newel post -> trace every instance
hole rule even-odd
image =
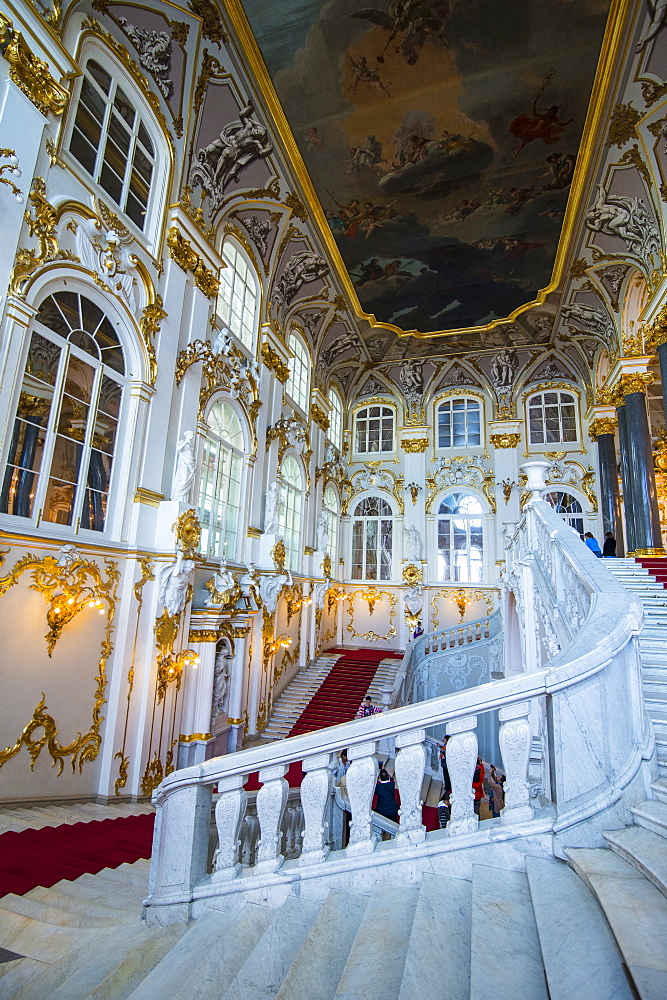
[[[346,852],[349,856],[370,853],[375,849],[376,840],[372,833],[372,818],[371,807],[378,775],[378,762],[375,756],[376,750],[375,740],[349,747],[348,754],[351,763],[346,776],[346,788],[351,807],[350,837]]]
[[[452,788],[450,819],[446,828],[447,837],[476,831],[478,826],[478,818],[473,810],[474,796],[472,784],[478,753],[478,743],[476,733],[477,719],[475,715],[447,722],[446,731],[449,738],[446,748],[446,760]]]
[[[426,754],[424,744],[426,734],[424,728],[403,733],[396,735],[396,748],[401,751],[395,757],[395,773],[401,798],[400,817],[400,829],[396,837],[397,846],[406,846],[418,844],[425,840],[426,829],[422,822],[421,795],[426,762]]]
[[[530,702],[522,702],[499,709],[499,719],[501,723],[499,733],[499,741],[506,778],[504,793],[505,797],[505,805],[501,815],[501,824],[508,824],[527,821],[533,818],[533,809],[530,804],[528,774],[532,735],[530,720]]]

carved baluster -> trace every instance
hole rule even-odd
[[[446,828],[447,835],[451,836],[475,831],[479,823],[473,808],[474,796],[472,782],[477,759],[478,745],[476,734],[477,716],[470,716],[447,723],[446,732],[450,738],[447,743],[446,758],[452,788],[451,805],[451,816]]]
[[[215,808],[215,817],[218,836],[218,851],[215,865],[214,878],[219,879],[229,879],[234,877],[242,866],[238,863],[241,827],[246,812],[247,796],[243,786],[247,776],[238,774],[220,779],[218,783],[219,798]]]
[[[288,768],[287,764],[273,766],[260,770],[259,777],[262,785],[257,794],[257,812],[260,829],[260,839],[256,854],[256,870],[267,872],[277,870],[284,863],[284,856],[280,853],[281,839],[281,825],[289,788],[284,776]]]
[[[401,798],[400,817],[400,830],[396,837],[396,843],[400,846],[416,845],[425,839],[426,829],[422,822],[421,801],[421,793],[426,761],[426,754],[424,745],[425,729],[418,729],[396,735],[396,746],[400,751],[395,758],[395,774]]]
[[[350,829],[350,837],[346,852],[349,856],[370,853],[375,849],[376,840],[371,831],[371,806],[377,780],[378,764],[375,754],[376,746],[374,740],[349,747],[348,754],[351,764],[346,776],[346,786],[351,808],[352,819]]]
[[[325,843],[325,816],[332,785],[332,773],[329,767],[331,756],[328,752],[305,758],[301,765],[306,774],[301,785],[301,802],[304,820],[303,847],[299,862],[301,866],[315,864],[325,859],[330,850]]]
[[[499,733],[499,742],[506,776],[505,789],[505,806],[501,813],[501,823],[506,824],[530,820],[534,816],[529,797],[529,784],[527,778],[532,736],[530,721],[530,702],[524,702],[499,709],[499,719],[501,723]]]

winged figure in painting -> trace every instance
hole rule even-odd
[[[389,31],[389,35],[383,50],[377,57],[377,62],[382,63],[387,49],[391,46],[406,59],[410,66],[417,61],[420,51],[429,37],[435,40],[445,41],[443,33],[446,20],[452,5],[451,0],[392,0],[386,10],[379,7],[364,8],[352,13],[352,17],[369,21]]]

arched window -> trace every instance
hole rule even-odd
[[[155,148],[144,119],[121,86],[106,69],[93,59],[89,59],[85,66],[75,118],[69,142],[69,151],[81,165],[139,229],[144,230],[156,160]]]
[[[536,395],[530,398],[528,405],[530,444],[545,444],[573,442],[577,441],[575,399],[573,395],[566,392],[548,391]]]
[[[293,456],[287,455],[282,463],[281,472],[283,481],[279,519],[279,530],[284,540],[286,552],[286,565],[289,570],[298,570],[300,563],[300,528],[302,512],[303,488],[303,479],[299,464]]]
[[[444,496],[439,508],[437,524],[438,540],[438,576],[440,580],[465,583],[481,583],[483,578],[483,509],[480,501],[476,496],[464,493],[454,492]]]
[[[234,240],[228,239],[222,249],[222,256],[227,266],[220,271],[220,287],[217,303],[217,313],[220,319],[248,350],[252,351],[255,343],[259,297],[258,281],[254,270]]]
[[[468,398],[456,398],[446,400],[440,404],[437,411],[438,433],[438,448],[462,448],[481,445],[481,435],[480,405],[478,401]]]
[[[360,453],[367,453],[390,452],[394,451],[394,411],[391,407],[375,405],[363,408],[357,412],[355,420],[355,452]]]
[[[111,322],[94,302],[76,291],[57,291],[41,303],[31,335],[0,496],[0,512],[37,521],[41,520],[103,532],[107,518],[114,453],[118,436],[125,371],[124,353]]]
[[[331,407],[329,417],[330,423],[328,431],[328,438],[336,448],[340,449],[342,441],[342,432],[343,412],[342,401],[337,391],[333,388],[329,390],[328,397]]]
[[[219,558],[224,555],[230,559],[235,559],[241,516],[243,453],[243,435],[239,419],[230,404],[226,402],[218,402],[213,405],[207,420],[209,430],[204,441],[199,497],[199,514],[202,527],[201,550],[211,557]]]
[[[352,579],[379,580],[391,580],[392,570],[393,513],[389,504],[381,497],[370,497],[361,501],[355,509],[352,527]]]
[[[324,491],[323,500],[324,509],[327,516],[327,523],[329,538],[329,544],[328,551],[334,568],[337,567],[338,547],[339,509],[338,497],[336,491],[332,485],[328,485]]]
[[[565,492],[559,491],[553,491],[544,495],[543,499],[551,505],[558,514],[560,514],[568,525],[576,530],[580,535],[584,535],[584,529],[583,510],[579,501],[573,496]]]
[[[290,375],[286,385],[287,395],[308,415],[310,359],[308,350],[296,334],[292,333],[289,339],[289,347],[294,355],[290,362]]]

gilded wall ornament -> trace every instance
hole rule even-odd
[[[403,569],[403,580],[407,583],[412,586],[423,582],[423,573],[421,568],[414,564],[408,564]]]
[[[10,177],[4,175],[8,173],[16,177],[21,177],[21,172],[14,148],[0,148],[0,158],[7,159],[6,163],[0,165],[0,183],[9,187],[19,204],[23,204],[23,192]]]
[[[14,29],[12,23],[4,14],[0,13],[0,51],[9,64],[9,77],[38,109],[46,116],[49,112],[59,116],[66,108],[69,97],[67,90],[54,80],[50,73],[47,63],[35,56],[27,44],[21,32]]]
[[[197,550],[198,550],[201,536],[201,525],[194,508],[190,508],[179,515],[177,521],[171,526],[176,536],[177,547],[187,559],[193,559]]]
[[[517,486],[517,483],[507,478],[501,482],[503,489],[503,493],[505,505],[507,505],[509,502],[513,488]]]
[[[212,225],[207,225],[201,205],[196,208],[191,199],[192,190],[190,186],[186,184],[183,189],[181,197],[181,206],[189,217],[194,223],[202,236],[213,246],[215,239],[215,227]]]
[[[489,441],[494,448],[501,449],[515,449],[519,443],[521,435],[518,433],[501,433],[497,434],[491,434],[489,437]]]
[[[634,143],[623,155],[619,161],[619,165],[630,165],[635,167],[642,176],[649,188],[651,185],[651,176],[647,165],[640,155],[638,144]]]
[[[425,505],[426,513],[430,513],[433,501],[439,491],[448,486],[467,485],[479,490],[485,497],[493,514],[497,508],[496,500],[493,490],[495,475],[490,469],[484,467],[480,459],[473,456],[455,456],[451,458],[438,459],[435,474],[426,477],[427,495]]]
[[[641,85],[642,97],[647,107],[650,107],[667,94],[667,83],[659,84],[653,81],[644,81]]]
[[[157,366],[156,355],[153,340],[160,330],[162,320],[167,317],[167,312],[164,310],[162,296],[158,294],[154,302],[145,307],[139,322],[139,326],[148,357],[149,365],[149,384],[154,387],[157,375]]]
[[[106,663],[113,650],[112,638],[117,597],[117,586],[120,576],[117,563],[105,557],[106,580],[102,576],[96,563],[81,559],[73,546],[64,546],[58,560],[52,556],[46,556],[41,559],[28,554],[16,563],[8,575],[0,580],[0,596],[17,583],[24,572],[32,570],[33,583],[29,588],[41,592],[49,604],[49,610],[57,620],[55,610],[60,594],[65,603],[62,607],[73,607],[66,603],[82,588],[89,587],[87,580],[91,578],[93,585],[91,589],[106,608],[106,624],[100,650],[91,724],[87,732],[78,734],[70,743],[63,746],[58,742],[59,732],[55,719],[48,713],[44,693],[31,718],[14,744],[0,751],[0,767],[19,753],[23,746],[27,749],[31,759],[31,771],[45,747],[60,775],[64,767],[65,758],[71,758],[72,771],[82,771],[83,765],[96,759],[102,744],[100,729],[103,718],[101,708],[105,704],[106,674]],[[49,622],[47,646],[52,639],[49,656],[62,629],[57,627],[53,633]],[[35,732],[41,730],[43,734],[37,739],[33,739]]]
[[[330,423],[328,416],[317,404],[313,403],[311,406],[311,419],[325,432],[329,429]]]
[[[348,603],[348,613],[351,619],[345,629],[354,638],[361,638],[371,642],[380,641],[388,641],[397,634],[394,624],[397,595],[391,592],[379,591],[374,587],[370,585],[364,589],[346,593],[345,597]],[[386,634],[382,636],[372,630],[362,634],[357,632],[354,627],[354,596],[359,596],[368,603],[369,614],[373,614],[374,606],[385,597],[389,600],[389,628]]]
[[[407,453],[422,453],[426,451],[429,443],[429,438],[413,438],[411,439],[405,439],[400,442],[403,450]]]
[[[431,600],[432,611],[431,620],[432,629],[436,630],[439,626],[439,616],[437,606],[438,600],[442,598],[456,605],[462,623],[468,606],[473,603],[484,602],[487,608],[487,615],[492,614],[494,599],[495,589],[473,591],[462,588],[445,588],[434,594]]]
[[[57,260],[79,262],[78,256],[71,251],[60,249],[57,236],[57,216],[56,211],[46,198],[46,185],[43,178],[37,176],[33,181],[32,189],[28,197],[32,208],[24,213],[24,219],[31,237],[37,237],[38,251],[21,248],[17,251],[16,260],[11,276],[10,287],[12,292],[23,297],[25,283],[35,271],[47,263]]]
[[[272,549],[270,555],[274,565],[275,570],[278,574],[284,572],[286,553],[285,545],[283,539],[278,539],[278,540]]]
[[[293,447],[297,453],[302,457],[307,468],[312,454],[310,447],[310,436],[306,427],[298,417],[291,417],[280,419],[267,428],[266,437],[267,449],[272,440],[279,440],[278,460],[280,464],[288,448]]]
[[[283,203],[289,210],[291,216],[295,216],[302,222],[306,222],[308,217],[308,213],[300,198],[296,194],[290,193],[283,199]]]
[[[257,364],[253,359],[248,359],[233,343],[230,338],[223,337],[218,340],[225,339],[224,351],[216,352],[215,346],[224,346],[217,341],[213,348],[209,342],[197,339],[184,348],[178,356],[175,372],[175,381],[178,386],[190,367],[198,362],[203,361],[203,383],[200,390],[199,402],[201,417],[210,398],[220,390],[227,390],[233,398],[238,399],[247,415],[253,434],[253,454],[257,449],[256,426],[257,416],[262,405],[259,395],[259,373]]]
[[[275,374],[279,381],[285,384],[289,378],[290,374],[290,368],[283,362],[278,354],[267,342],[263,342],[261,348],[261,354],[264,365]]]
[[[180,266],[183,271],[192,273],[196,285],[209,299],[218,294],[220,282],[213,271],[206,267],[202,258],[196,253],[188,239],[182,235],[178,227],[174,225],[169,230],[167,234],[167,244],[169,248],[171,258]]]
[[[220,47],[221,44],[228,41],[228,37],[224,31],[219,13],[214,3],[209,0],[189,0],[188,6],[192,12],[202,19],[202,34],[207,40],[212,41]]]
[[[418,498],[419,492],[421,492],[422,488],[419,484],[413,482],[404,487],[409,491],[411,496],[412,504],[415,505]]]
[[[642,116],[630,101],[626,104],[618,103],[612,110],[606,146],[615,146],[620,147],[637,135],[636,128]]]

